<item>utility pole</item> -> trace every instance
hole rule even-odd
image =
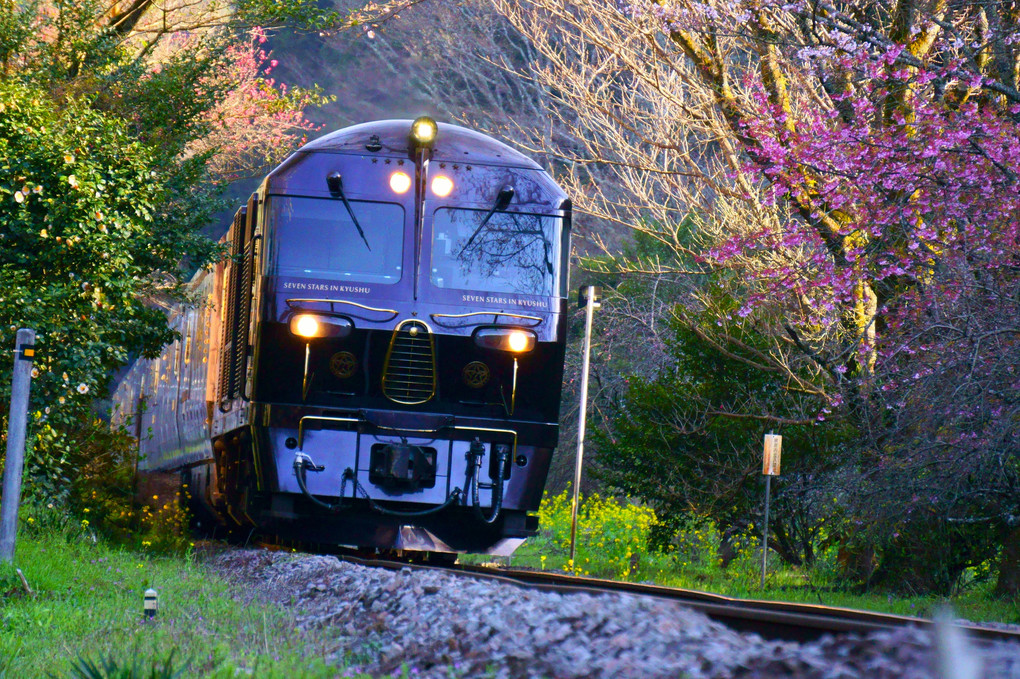
[[[31,329],[18,329],[16,336],[11,399],[8,422],[6,457],[3,484],[2,506],[0,506],[0,563],[12,563],[14,556],[24,459],[30,389],[35,351],[36,332]]]
[[[579,289],[579,306],[583,304],[586,310],[585,336],[583,354],[582,375],[578,431],[578,439],[573,490],[570,547],[570,561],[572,565],[575,557],[575,548],[579,494],[581,479],[586,421],[587,400],[591,335],[594,310],[600,307],[601,293],[601,288],[597,286],[584,286]]]

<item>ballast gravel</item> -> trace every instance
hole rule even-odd
[[[819,679],[968,679],[975,677],[1020,678],[1020,644],[1003,642],[960,650],[925,631],[911,628],[862,636],[842,635],[804,644],[767,641],[753,634],[738,633],[678,603],[616,592],[597,595],[530,590],[510,583],[464,577],[440,571],[406,568],[394,571],[360,566],[331,557],[256,550],[229,550],[211,557],[213,567],[244,587],[244,592],[292,609],[299,628],[315,628],[333,640],[337,664],[359,662],[358,670],[374,676],[450,677],[539,678],[613,677],[710,679],[784,677]],[[954,669],[946,673],[937,655],[948,653]]]

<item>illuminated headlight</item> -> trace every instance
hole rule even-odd
[[[437,132],[437,125],[435,121],[427,116],[421,116],[412,123],[411,136],[415,143],[420,146],[430,146],[435,140]]]
[[[307,339],[329,337],[345,337],[349,335],[353,327],[351,322],[347,319],[308,313],[301,313],[290,318],[289,325],[290,330],[293,334]]]
[[[495,349],[517,353],[526,353],[534,349],[537,339],[533,332],[517,328],[483,328],[475,332],[474,337],[476,345],[484,348]]]
[[[409,175],[401,171],[397,171],[390,175],[389,183],[391,188],[395,193],[400,194],[406,193],[411,188],[412,181]]]
[[[439,197],[446,197],[450,195],[454,187],[453,181],[449,178],[442,175],[438,175],[432,179],[431,186],[432,192]]]

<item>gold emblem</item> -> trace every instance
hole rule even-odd
[[[352,377],[355,373],[357,369],[357,362],[356,358],[351,352],[345,351],[335,353],[330,359],[329,364],[330,370],[335,377],[342,379],[346,379]]]
[[[474,361],[469,363],[463,368],[462,373],[463,380],[469,387],[476,388],[482,387],[489,381],[490,373],[488,366],[484,363],[479,361]]]

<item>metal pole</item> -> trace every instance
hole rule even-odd
[[[0,563],[10,563],[14,559],[17,518],[20,500],[32,367],[35,351],[35,330],[20,328],[17,332],[12,385],[12,394],[8,419],[6,458],[3,483],[2,505],[0,509]]]
[[[570,548],[570,558],[571,564],[575,557],[575,548],[579,494],[581,479],[586,419],[590,347],[593,317],[596,301],[596,295],[594,287],[589,287],[586,303],[586,317],[582,372],[581,392],[578,431],[578,439],[573,490]]]
[[[761,580],[761,588],[764,588],[765,584],[767,558],[768,542],[769,514],[771,475],[766,475],[765,519],[764,520],[762,557]]]

